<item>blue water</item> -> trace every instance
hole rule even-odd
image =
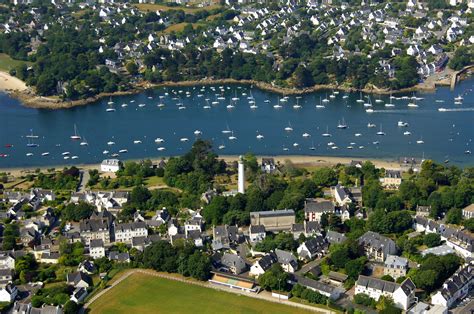
[[[394,108],[387,108],[383,105],[389,102],[389,96],[382,97],[383,103],[374,102],[377,97],[371,96],[375,113],[367,113],[362,103],[356,103],[360,93],[349,94],[348,99],[342,99],[346,93],[342,92],[325,105],[326,109],[316,109],[315,105],[320,103],[320,98],[328,98],[332,91],[307,94],[298,100],[302,108],[297,110],[293,108],[297,101],[296,97],[291,95],[287,102],[281,102],[282,109],[272,107],[278,102],[278,95],[247,86],[231,85],[225,87],[223,93],[216,84],[214,92],[208,85],[201,91],[202,86],[160,88],[135,95],[113,97],[115,112],[106,112],[108,98],[94,104],[63,110],[32,109],[21,106],[19,102],[4,94],[0,94],[0,153],[9,155],[0,159],[0,167],[44,166],[51,165],[97,163],[122,149],[128,149],[127,153],[120,154],[119,159],[126,159],[178,155],[187,151],[196,137],[193,131],[202,130],[201,138],[213,140],[217,152],[222,155],[241,154],[248,152],[263,155],[289,155],[342,156],[395,159],[404,157],[431,158],[441,162],[447,159],[452,163],[460,165],[473,165],[474,156],[465,154],[466,150],[474,150],[472,140],[474,136],[474,79],[461,82],[452,92],[447,88],[440,88],[434,93],[416,93],[416,97],[424,97],[423,101],[418,101],[419,108],[411,109],[407,108],[408,100],[393,100]],[[79,134],[87,139],[89,146],[81,146],[79,141],[72,141],[70,137],[74,132],[75,123]],[[26,146],[30,130],[40,137],[34,141],[40,147],[32,148]],[[204,99],[209,98],[209,104],[217,98],[216,94],[223,94],[226,99],[208,109],[203,108],[207,103]],[[240,98],[233,110],[225,108],[236,94]],[[252,93],[258,109],[251,109],[247,98]],[[465,99],[462,105],[454,105],[454,98],[461,93]],[[227,139],[232,134],[222,134],[227,127],[234,131],[235,141]],[[67,151],[78,159],[63,160],[62,153]],[[340,130],[336,127],[343,118],[349,128]],[[409,123],[407,128],[396,126],[399,120]],[[459,111],[438,112],[439,107],[454,109]],[[327,129],[333,135],[329,138],[321,137]],[[165,143],[157,144],[154,140],[159,137],[164,139]],[[381,126],[386,136],[376,136]],[[177,103],[182,103],[187,109],[179,111]],[[331,149],[327,142],[334,142],[338,149]],[[376,128],[367,128],[368,123],[376,123]],[[262,134],[265,139],[257,140],[256,134]],[[293,132],[283,130],[291,124]],[[412,136],[404,136],[403,131],[410,131]],[[303,138],[302,133],[309,133],[311,137]],[[160,102],[165,104],[165,108],[157,108]],[[134,144],[133,140],[140,140],[143,144]],[[110,141],[116,142],[112,147],[106,144]],[[219,145],[225,145],[225,149],[217,150]],[[181,142],[181,138],[189,138],[188,142]],[[355,137],[354,133],[362,133],[361,137]],[[158,151],[157,147],[165,147],[164,151]],[[111,152],[106,155],[102,154],[105,149]],[[125,103],[129,105],[125,109],[120,106]],[[421,138],[425,144],[416,144]],[[48,157],[40,155],[49,151]],[[169,96],[159,99],[167,92]],[[34,153],[28,158],[26,153]],[[147,106],[139,108],[142,103]]]

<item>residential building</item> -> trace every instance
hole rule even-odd
[[[271,173],[270,174],[275,172],[277,168],[275,162],[273,158],[262,158],[261,168],[262,172],[269,173]]]
[[[80,233],[81,237],[86,245],[89,245],[90,241],[94,239],[100,239],[106,244],[110,243],[110,229],[109,222],[105,219],[91,219],[89,220],[85,220],[80,222]]]
[[[225,253],[222,257],[220,261],[220,262],[227,270],[233,274],[238,275],[246,271],[248,267],[244,259],[238,255],[236,254]]]
[[[335,186],[331,187],[331,193],[335,201],[338,206],[345,206],[353,202],[349,195],[344,186],[338,184]]]
[[[285,272],[292,273],[294,273],[298,268],[298,263],[296,257],[290,252],[278,249],[275,249],[275,253],[277,257],[279,263]]]
[[[91,286],[92,286],[92,280],[90,276],[85,273],[81,271],[76,271],[78,272],[69,273],[67,274],[66,279],[67,284],[76,287],[74,288],[80,287],[87,288]]]
[[[302,243],[297,249],[298,257],[301,259],[306,260],[310,260],[316,257],[321,257],[326,253],[327,245],[325,241],[322,237],[323,236],[317,236],[313,238],[311,238]]]
[[[251,212],[250,215],[251,225],[263,225],[266,231],[274,231],[291,230],[291,226],[295,223],[295,214],[294,210],[290,209],[285,209],[283,210],[264,211],[256,212]]]
[[[250,274],[252,276],[257,277],[263,274],[274,264],[278,262],[278,259],[275,253],[269,253],[257,261],[251,266],[249,275]]]
[[[251,243],[256,243],[264,240],[266,236],[266,234],[265,227],[262,225],[250,225],[249,230],[249,239]]]
[[[322,214],[326,213],[327,214],[332,214],[336,213],[336,208],[332,201],[321,199],[306,199],[304,207],[305,219],[309,221],[315,221],[320,223]]]
[[[339,244],[345,242],[347,239],[347,237],[343,234],[335,231],[329,230],[328,230],[325,237],[327,242],[331,244]]]
[[[397,278],[406,276],[406,275],[408,268],[408,260],[405,258],[393,255],[388,255],[384,263],[384,275],[390,275],[392,278],[397,279]]]
[[[148,236],[148,231],[145,222],[133,222],[131,223],[123,223],[114,225],[115,238],[115,242],[120,242],[128,244],[131,244],[133,237],[144,237]]]
[[[112,172],[114,173],[120,170],[120,161],[117,159],[106,159],[102,161],[100,169],[103,172]]]
[[[416,210],[416,216],[423,217],[428,217],[430,215],[431,207],[432,206],[425,206],[417,205]]]
[[[82,302],[85,299],[88,294],[87,289],[83,287],[77,287],[73,292],[70,298],[70,300],[75,302],[78,303]]]
[[[244,237],[239,231],[237,226],[219,225],[221,226],[213,226],[213,235],[212,246],[214,250],[228,249],[243,242],[244,241]]]
[[[474,218],[474,203],[469,205],[462,210],[463,218],[466,219]]]
[[[431,303],[437,305],[441,305],[446,307],[451,308],[454,303],[458,300],[462,299],[468,294],[474,283],[474,264],[465,264],[449,278],[444,282],[442,288],[435,293],[431,298]]]
[[[7,285],[1,288],[0,289],[0,302],[4,302],[8,303],[13,302],[18,294],[18,290],[16,286],[12,283],[8,283]]]
[[[358,241],[364,251],[365,255],[371,260],[379,262],[384,262],[388,255],[396,255],[397,251],[396,245],[394,241],[388,238],[377,233],[368,230],[365,234],[360,237]]]
[[[386,170],[384,177],[380,179],[381,185],[385,188],[394,189],[398,189],[402,181],[401,172],[402,171],[394,170]]]
[[[333,300],[337,300],[344,291],[343,289],[329,285],[325,283],[308,278],[303,276],[295,275],[291,281],[313,291],[315,291]]]
[[[355,286],[355,294],[365,294],[377,301],[382,296],[389,297],[394,301],[394,305],[401,309],[406,310],[415,302],[415,286],[409,277],[400,284],[395,283],[372,277],[360,275]]]
[[[91,239],[89,245],[89,255],[94,259],[105,257],[105,250],[104,243],[102,239]]]

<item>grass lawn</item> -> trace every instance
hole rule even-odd
[[[12,68],[13,68],[22,63],[26,63],[28,64],[30,62],[21,61],[12,59],[9,55],[2,53],[0,53],[0,71],[4,71],[7,72]]]
[[[154,277],[144,274],[135,273],[107,292],[90,306],[90,313],[112,314],[129,313],[205,313],[213,314],[220,313],[274,313],[287,314],[312,313],[305,310],[234,294],[175,281]]]
[[[165,185],[163,177],[154,176],[147,178],[145,181],[146,186],[148,187],[157,186],[161,186]]]
[[[151,4],[146,3],[142,4],[134,4],[135,8],[136,6],[140,11],[144,11],[144,12],[160,10],[160,11],[177,10],[182,10],[186,13],[190,14],[196,12],[196,11],[209,10],[215,9],[220,7],[220,5],[216,5],[216,4],[210,6],[200,7],[195,7],[173,6],[168,6],[160,4]]]

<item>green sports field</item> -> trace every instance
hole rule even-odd
[[[222,313],[228,314],[237,313],[273,313],[286,314],[315,313],[288,306],[215,290],[181,282],[150,276],[145,274],[135,273],[114,287],[90,305],[90,313],[112,314],[127,313],[193,313],[197,314],[207,313],[211,314]]]

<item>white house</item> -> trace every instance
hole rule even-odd
[[[474,281],[474,268],[472,264],[467,264],[462,267],[448,279],[444,283],[441,289],[436,292],[431,298],[431,303],[437,305],[441,305],[450,308],[456,301],[465,297],[473,285]]]
[[[255,243],[263,241],[265,239],[266,235],[265,227],[262,225],[250,225],[249,230],[249,239],[251,243]]]
[[[105,257],[105,250],[104,243],[102,239],[94,239],[90,241],[89,248],[89,255],[94,259]]]
[[[10,302],[14,301],[18,293],[17,287],[13,284],[12,283],[8,283],[6,286],[0,289],[0,302],[6,302],[10,303]]]
[[[259,260],[254,263],[251,267],[249,274],[252,276],[257,277],[263,274],[274,264],[278,262],[278,258],[277,257],[274,253],[270,253],[270,254],[264,256]]]
[[[148,231],[145,222],[133,222],[131,223],[124,223],[115,225],[115,241],[125,243],[131,244],[132,238],[137,237],[148,236]]]
[[[365,294],[377,301],[382,296],[393,298],[394,305],[406,311],[415,301],[415,286],[409,277],[400,284],[395,283],[372,277],[360,275],[356,283],[355,290],[355,294]]]
[[[101,171],[104,172],[112,172],[114,173],[120,170],[120,161],[117,159],[106,159],[102,161],[101,166]]]

